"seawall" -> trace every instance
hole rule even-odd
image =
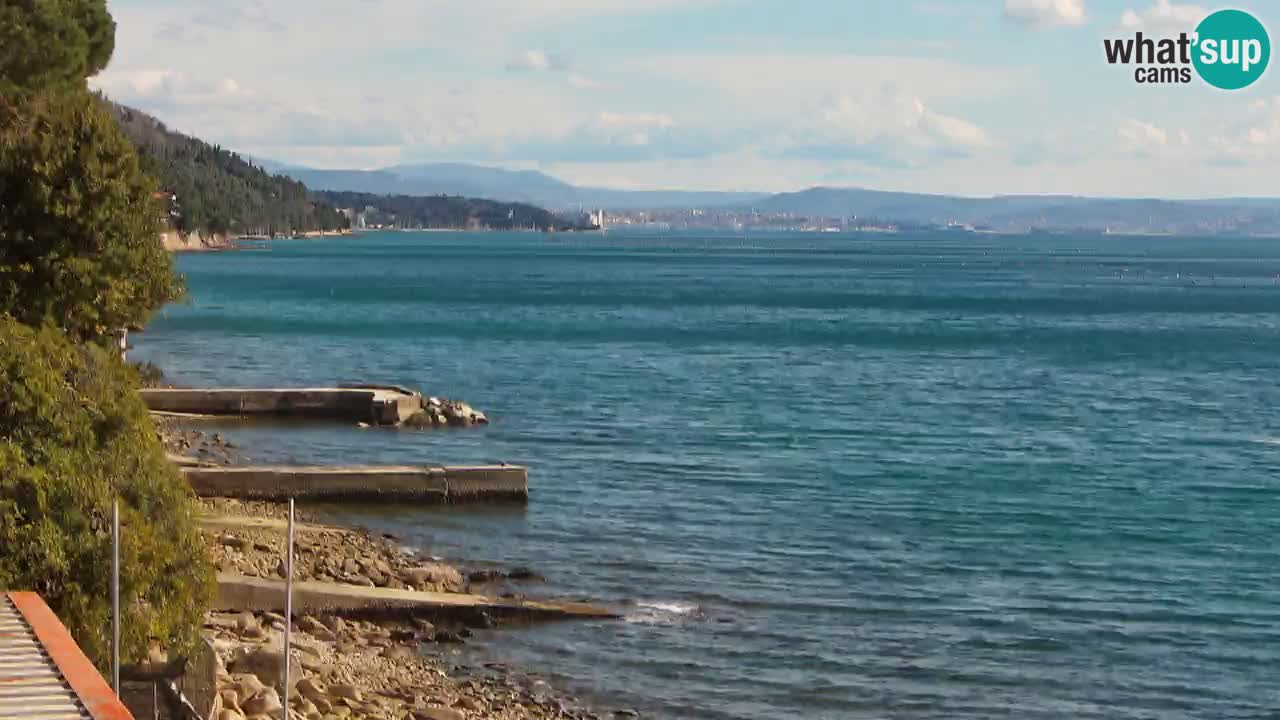
[[[183,468],[183,473],[198,496],[281,501],[291,497],[310,500],[387,502],[412,501],[425,504],[488,502],[527,502],[529,496],[527,467],[503,465],[497,466],[439,467],[417,466],[295,467],[253,467]]]

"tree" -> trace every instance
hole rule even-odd
[[[179,295],[182,286],[173,273],[171,259],[158,241],[161,209],[153,198],[154,184],[140,169],[137,155],[100,99],[82,90],[51,90],[23,98],[0,98],[0,311],[34,327],[51,320],[77,340],[101,340],[123,326],[144,323],[152,311]]]
[[[115,24],[102,0],[0,0],[0,95],[9,96],[20,90],[41,90],[53,87],[72,86],[83,88],[85,78],[94,75],[106,66],[114,49]]]
[[[181,286],[159,241],[159,206],[152,200],[154,185],[140,169],[137,156],[101,100],[87,91],[84,78],[106,66],[114,46],[114,24],[103,0],[0,0],[0,587],[38,590],[100,667],[107,667],[110,570],[109,507],[118,498],[122,512],[122,659],[143,660],[150,638],[179,654],[191,647],[212,590],[211,566],[195,525],[190,489],[168,461],[135,386],[136,376],[100,342],[123,326],[144,321],[150,312],[178,294]]]
[[[212,568],[195,524],[190,489],[167,458],[136,389],[137,378],[116,354],[91,344],[76,345],[54,328],[35,329],[0,318],[0,386],[6,402],[0,403],[0,587],[38,590],[89,655],[103,668],[109,659],[110,568],[111,564],[110,511],[113,498],[122,499],[122,660],[133,663],[146,657],[148,638],[159,638],[172,653],[184,653],[193,643],[212,589]]]

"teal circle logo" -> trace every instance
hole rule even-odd
[[[1221,10],[1208,15],[1196,29],[1197,37],[1193,63],[1200,77],[1211,86],[1226,90],[1237,90],[1247,87],[1257,81],[1266,70],[1270,57],[1270,41],[1265,27],[1251,14],[1238,10]]]

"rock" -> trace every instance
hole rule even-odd
[[[326,623],[331,631],[336,634],[341,634],[347,629],[347,622],[340,616],[329,617]]]
[[[313,678],[303,678],[296,686],[298,695],[314,703],[319,706],[319,700],[326,700],[326,690],[324,686],[320,681]]]
[[[493,582],[503,579],[503,574],[497,570],[487,569],[473,571],[469,573],[467,579],[473,583],[486,583]]]
[[[465,720],[465,715],[460,711],[448,708],[438,707],[428,707],[424,708],[413,709],[412,713],[415,720]]]
[[[360,702],[364,699],[360,689],[350,684],[339,684],[331,686],[328,690],[328,697]]]
[[[238,702],[252,697],[265,689],[265,685],[258,679],[256,675],[245,673],[232,675],[232,679],[235,691],[238,697]]]
[[[429,636],[433,634],[435,630],[434,624],[424,619],[418,618],[413,618],[413,623],[418,632]]]
[[[232,661],[229,667],[233,672],[254,674],[266,685],[283,693],[284,672],[282,648],[276,646],[253,649],[242,649],[240,656]],[[297,658],[291,655],[289,659],[290,665],[290,680],[294,685],[302,676],[302,668]]]
[[[251,612],[245,611],[237,618],[236,624],[241,633],[252,629],[262,629],[257,620]]]
[[[310,655],[305,655],[300,659],[300,664],[303,669],[319,675],[327,675],[331,668],[329,664],[323,662],[317,657]]]
[[[430,563],[419,567],[407,569],[401,573],[401,578],[406,584],[416,587],[427,585],[441,585],[449,587],[460,587],[463,583],[463,578],[458,570],[450,566],[438,563]]]
[[[318,712],[323,713],[328,713],[332,711],[333,706],[329,700],[325,697],[311,699]]]
[[[240,707],[240,695],[235,689],[231,688],[220,690],[219,695],[223,707],[234,710],[238,712]]]
[[[483,710],[480,703],[469,697],[464,697],[455,702],[455,706],[466,710],[477,711]]]
[[[270,715],[282,709],[280,698],[274,688],[266,688],[262,692],[243,703],[242,708],[247,716],[264,715]]]
[[[349,575],[354,575],[360,573],[360,568],[355,559],[349,558],[343,562],[342,567],[343,572]]]
[[[239,712],[233,709],[223,708],[217,715],[217,720],[244,720],[244,716]]]
[[[507,573],[507,577],[512,580],[528,582],[544,582],[545,578],[540,574],[526,567],[515,567]]]
[[[468,617],[466,621],[467,628],[484,629],[490,629],[495,627],[495,623],[489,614],[482,611],[478,611]]]
[[[395,645],[385,649],[381,654],[382,657],[396,661],[407,660],[413,658],[416,654],[410,649],[401,645]]]
[[[463,644],[464,640],[460,634],[451,630],[439,629],[434,632],[433,638],[434,642],[444,644]]]
[[[225,535],[220,538],[220,542],[223,546],[239,550],[243,550],[246,545],[246,541],[244,539],[231,535]]]

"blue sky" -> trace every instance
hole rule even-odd
[[[471,0],[110,0],[118,25],[116,57],[94,84],[116,99],[154,113],[173,127],[248,154],[316,167],[371,168],[411,162],[456,161],[541,170],[571,182],[625,188],[789,190],[820,184],[959,194],[1036,193],[1177,197],[1280,195],[1271,179],[1280,156],[1280,69],[1273,69],[1247,90],[1227,93],[1201,85],[1138,86],[1130,69],[1105,64],[1103,38],[1189,30],[1214,6],[1163,0]],[[1280,6],[1254,1],[1229,6],[1251,11],[1269,26],[1280,17]]]

